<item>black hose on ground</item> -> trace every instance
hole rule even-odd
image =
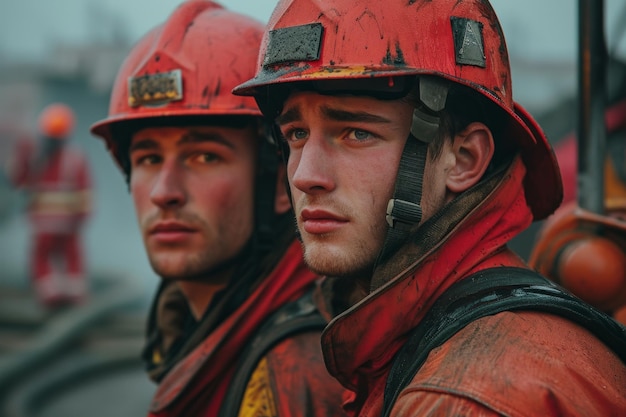
[[[0,365],[0,404],[6,403],[8,395],[17,384],[57,356],[70,349],[73,343],[79,339],[85,332],[112,313],[136,305],[143,299],[144,295],[139,289],[126,286],[116,286],[102,292],[88,304],[62,312],[40,331],[32,341],[18,352],[4,358]]]

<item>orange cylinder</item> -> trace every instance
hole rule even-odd
[[[574,241],[567,245],[559,257],[557,268],[560,284],[585,301],[604,311],[610,311],[622,305],[626,294],[626,256],[619,246],[612,241],[603,237],[591,236],[583,239]]]

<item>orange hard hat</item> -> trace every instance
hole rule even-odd
[[[61,103],[54,103],[45,107],[40,114],[38,122],[39,130],[40,134],[46,137],[57,139],[65,139],[72,135],[75,124],[75,118],[74,113],[69,106]]]
[[[333,83],[346,92],[357,83],[360,89],[367,90],[364,84],[377,82],[376,91],[379,95],[387,85],[391,89],[407,76],[435,76],[467,87],[494,103],[499,118],[505,122],[505,140],[514,140],[520,150],[528,172],[524,181],[526,198],[535,219],[542,219],[552,213],[562,200],[562,184],[555,156],[542,130],[529,114],[513,100],[509,59],[504,36],[495,12],[487,0],[447,0],[388,2],[375,0],[354,2],[350,0],[280,0],[271,17],[262,44],[255,77],[237,87],[234,94],[254,95],[261,109],[272,118],[282,103],[274,103],[282,98],[277,92],[292,83]]]
[[[263,32],[263,24],[251,18],[227,10],[219,4],[204,0],[190,0],[182,3],[169,17],[167,21],[151,30],[134,46],[122,65],[115,80],[111,96],[108,117],[91,126],[91,132],[105,139],[114,157],[124,170],[119,138],[113,134],[138,123],[165,123],[162,118],[208,116],[262,116],[253,98],[234,96],[231,92],[234,87],[254,75],[255,63]]]

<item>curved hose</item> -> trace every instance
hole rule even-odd
[[[23,379],[56,356],[63,353],[90,328],[107,316],[115,311],[133,306],[143,299],[144,293],[137,288],[133,288],[125,285],[114,287],[95,298],[88,304],[58,314],[29,344],[20,351],[4,359],[0,367],[0,403],[6,402],[8,393]]]

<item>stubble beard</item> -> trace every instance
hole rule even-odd
[[[163,263],[158,255],[153,256],[149,254],[149,259],[151,267],[158,276],[166,280],[189,281],[197,282],[206,280],[211,270],[210,254],[208,250],[201,253],[186,253],[182,259],[178,260],[172,264],[170,260]]]
[[[146,241],[145,244],[149,262],[154,272],[164,280],[191,281],[197,282],[205,281],[210,274],[212,270],[219,266],[214,265],[216,253],[214,248],[223,246],[218,242],[204,245],[201,250],[192,250],[182,247],[178,247],[174,245],[165,250],[163,247],[155,249],[154,254],[150,249]],[[193,214],[180,212],[175,215],[175,218],[198,227],[204,236],[209,236],[213,234],[207,224],[200,218]],[[147,230],[147,226],[158,220],[160,215],[149,216],[143,223],[143,229]]]
[[[329,276],[369,282],[377,257],[380,252],[387,229],[386,221],[380,222],[370,221],[367,228],[353,232],[357,236],[350,238],[343,238],[344,242],[334,243],[334,239],[342,239],[333,233],[304,237],[305,233],[296,220],[298,231],[303,250],[303,258],[309,269],[321,276]],[[341,213],[349,219],[355,219],[359,217],[349,204],[342,204],[336,201],[328,202],[322,205],[332,208],[334,212]],[[312,203],[310,196],[304,195],[298,206],[306,206]],[[348,224],[350,228],[359,226]]]
[[[376,243],[378,242],[377,237],[381,235],[381,231],[384,227],[378,227],[374,226],[370,228],[371,235],[367,237],[373,240],[364,239],[356,240],[350,244],[348,248],[335,247],[329,242],[325,244],[324,240],[331,240],[331,236],[323,236],[316,238],[316,241],[308,244],[302,243],[304,255],[304,260],[308,267],[314,272],[323,276],[329,276],[348,279],[354,279],[365,282],[369,282],[380,249]]]

